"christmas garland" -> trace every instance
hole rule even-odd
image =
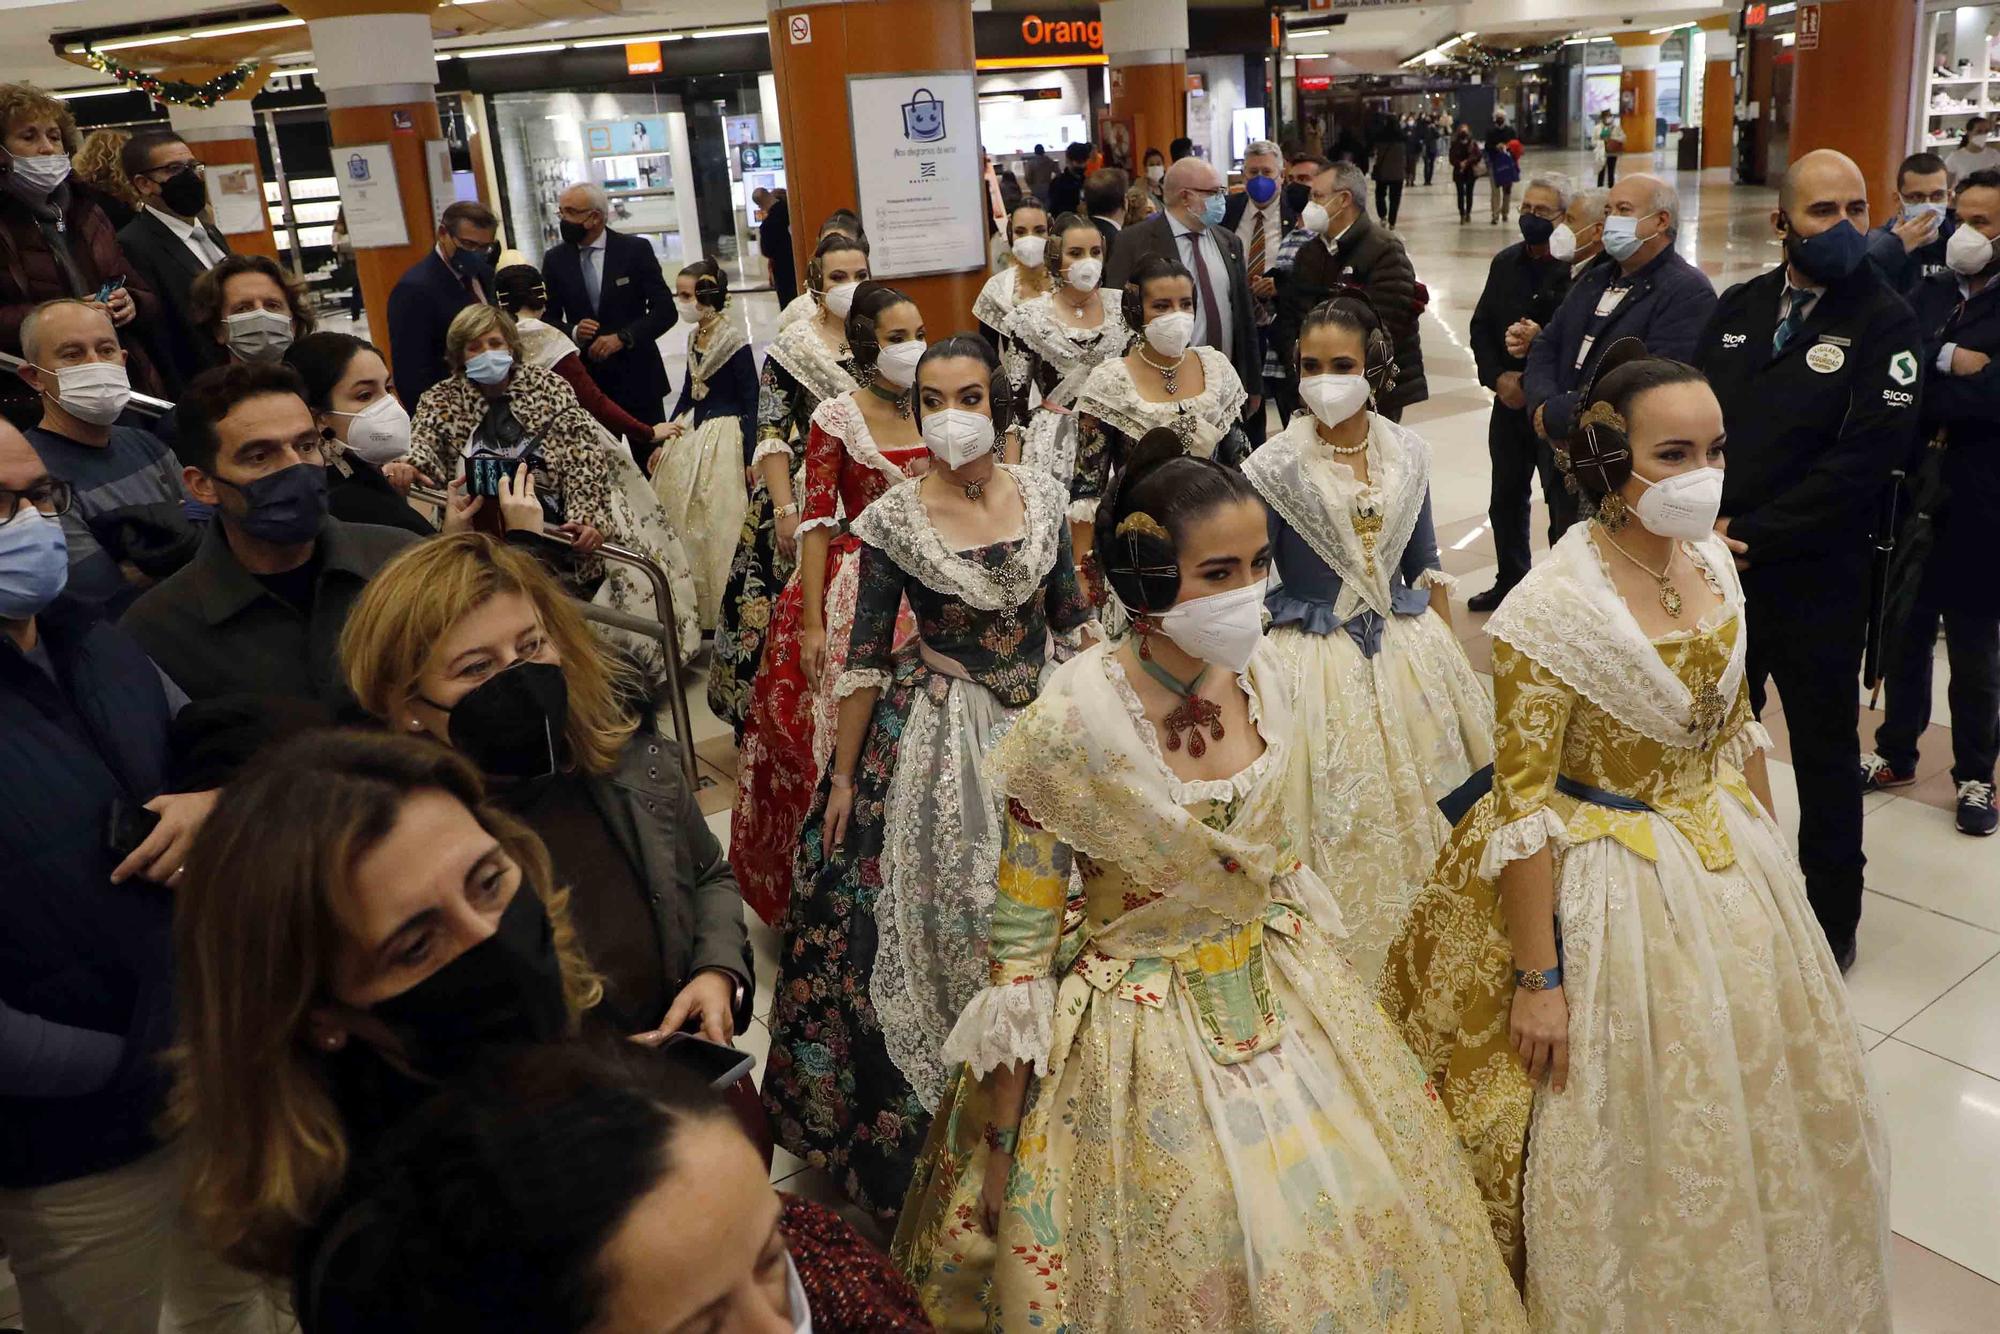
[[[1561,38],[1544,44],[1514,48],[1504,48],[1471,43],[1461,43],[1448,57],[1444,64],[1476,70],[1484,70],[1522,61],[1533,61],[1546,59],[1558,53],[1564,44]]]
[[[111,77],[125,86],[145,93],[158,102],[208,109],[238,90],[257,70],[256,62],[244,62],[200,84],[176,80],[164,80],[155,75],[123,65],[94,51],[87,50],[81,53],[83,60],[92,68]]]

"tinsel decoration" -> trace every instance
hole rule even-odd
[[[1440,63],[1445,66],[1464,68],[1470,70],[1487,70],[1519,62],[1546,60],[1556,55],[1563,47],[1562,38],[1544,44],[1510,48],[1481,45],[1477,43],[1461,43]]]
[[[111,77],[125,86],[145,93],[157,102],[208,109],[238,90],[256,72],[256,62],[244,62],[200,84],[176,80],[164,80],[153,74],[123,65],[94,51],[81,52],[82,59],[92,68]]]

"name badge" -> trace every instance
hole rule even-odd
[[[1838,371],[1844,364],[1846,355],[1842,348],[1833,344],[1829,341],[1822,341],[1812,346],[1806,353],[1806,363],[1815,372],[1829,374]]]
[[[1844,348],[1851,346],[1851,338],[1830,334],[1821,334],[1818,341],[1823,343],[1832,344]]]
[[[631,279],[629,275],[617,278],[614,283],[614,286],[621,286],[629,285]]]

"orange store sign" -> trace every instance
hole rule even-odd
[[[1100,20],[1046,20],[1037,14],[1027,14],[1022,20],[1020,26],[1022,40],[1031,47],[1052,45],[1081,46],[1093,51],[1102,50],[1102,24]]]

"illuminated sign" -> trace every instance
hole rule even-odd
[[[1768,9],[1766,3],[1751,3],[1746,6],[1744,11],[1743,24],[1746,28],[1763,26],[1766,22]]]
[[[1045,19],[1036,13],[1024,16],[1020,24],[1021,40],[1032,48],[1053,45],[1083,47],[1093,51],[1102,51],[1102,22],[1095,19]]]
[[[658,41],[626,43],[625,47],[628,75],[655,74],[663,72],[663,59],[661,45]]]

